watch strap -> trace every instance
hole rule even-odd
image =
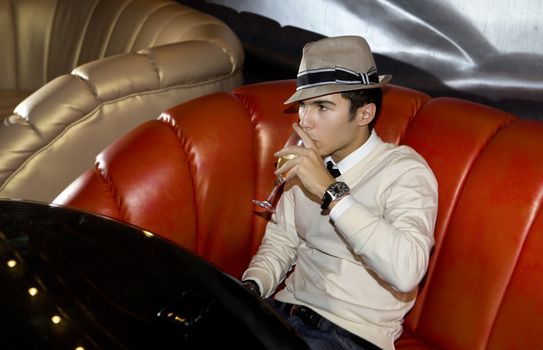
[[[327,189],[324,194],[322,198],[322,203],[320,208],[323,210],[329,209],[328,208],[329,206],[332,201],[332,197],[330,193],[328,191],[328,189]]]

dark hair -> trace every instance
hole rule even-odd
[[[382,99],[383,94],[381,88],[375,88],[371,89],[365,89],[349,91],[345,91],[341,93],[343,98],[350,100],[350,110],[351,118],[353,118],[358,108],[365,106],[367,104],[371,103],[375,104],[376,108],[375,117],[368,125],[370,131],[373,129],[381,111]]]

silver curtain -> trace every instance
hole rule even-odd
[[[250,12],[273,19],[283,26],[293,26],[328,36],[355,34],[364,36],[376,54],[380,72],[394,74],[393,82],[425,91],[435,95],[446,95],[466,98],[508,110],[524,118],[543,119],[543,1],[537,0],[377,0],[207,0],[211,2],[232,8],[238,11]]]

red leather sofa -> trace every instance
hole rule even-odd
[[[428,274],[422,283],[417,303],[406,319],[403,336],[396,343],[397,349],[534,349],[543,347],[543,201],[543,123],[519,119],[505,112],[463,100],[450,98],[433,98],[420,92],[392,85],[385,90],[383,111],[376,128],[383,139],[411,146],[424,156],[434,171],[439,183],[439,214],[435,233],[436,241]],[[195,252],[235,277],[239,277],[259,244],[266,222],[266,216],[255,212],[251,199],[265,197],[272,187],[274,163],[273,152],[279,149],[290,131],[291,122],[297,119],[296,109],[281,104],[294,90],[294,81],[278,81],[240,87],[232,92],[209,95],[177,106],[165,112],[156,120],[143,124],[103,151],[97,158],[96,167],[85,173],[61,194],[54,202],[95,212],[125,221],[167,238]]]

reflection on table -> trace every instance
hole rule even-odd
[[[205,348],[219,344],[223,347],[248,347],[252,349],[305,348],[305,343],[263,302],[244,289],[239,282],[183,249],[146,231],[103,217],[62,207],[21,201],[0,200],[0,313],[3,323],[0,333],[3,348],[75,349],[156,348],[176,346],[184,349]]]

